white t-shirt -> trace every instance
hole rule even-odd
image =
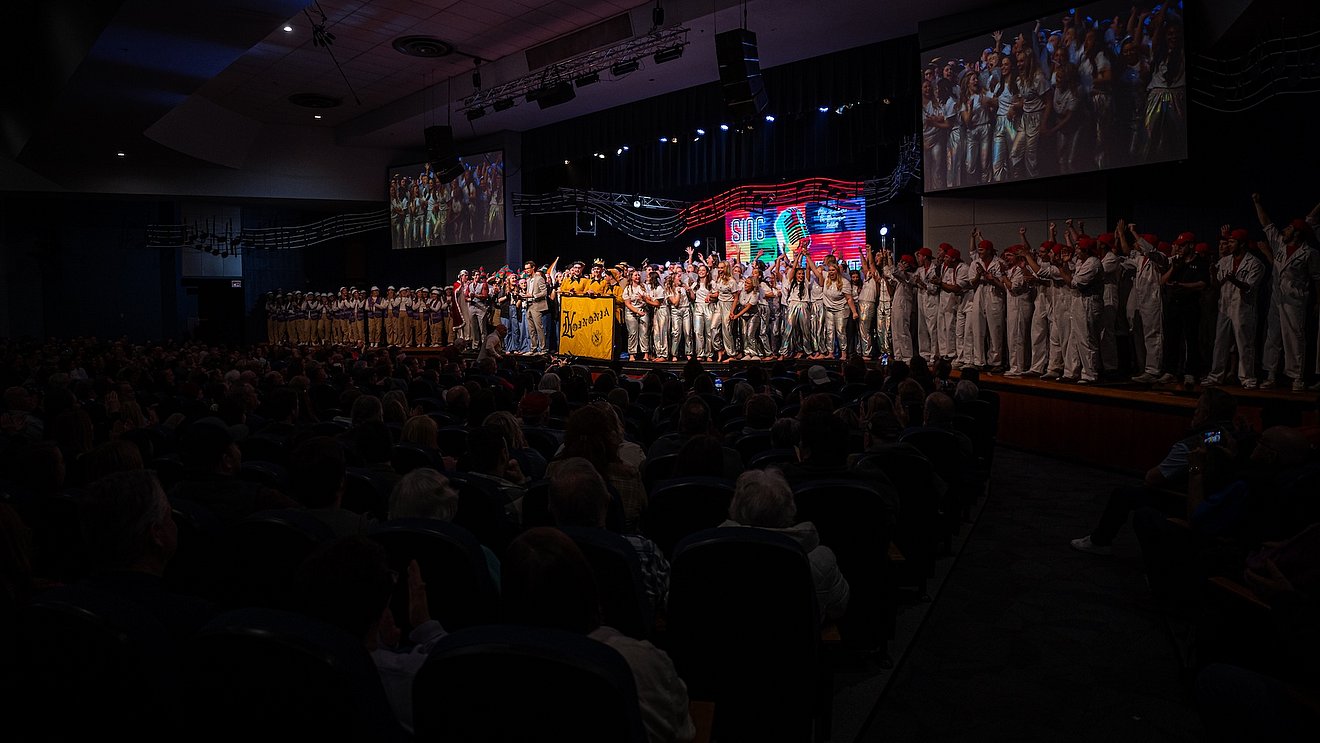
[[[831,311],[842,311],[848,308],[847,298],[854,295],[852,284],[843,279],[836,283],[826,279],[823,288],[823,296],[825,307]]]

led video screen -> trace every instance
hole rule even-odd
[[[505,239],[504,210],[504,167],[503,152],[496,151],[460,157],[463,173],[449,183],[440,183],[431,162],[390,168],[388,192],[392,249],[455,245]]]
[[[725,251],[727,255],[742,260],[774,261],[781,254],[790,253],[797,257],[804,248],[814,262],[820,262],[832,250],[842,260],[850,261],[857,258],[866,241],[864,199],[855,198],[770,206],[762,209],[726,211]]]
[[[1013,19],[978,36],[923,52],[921,86],[924,186],[928,192],[1183,159],[1187,157],[1186,53],[1182,2],[1158,6],[1142,0],[1105,0],[1060,10],[1058,14],[1024,22]]]

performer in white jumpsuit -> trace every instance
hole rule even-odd
[[[955,354],[955,348],[940,344],[943,337],[940,331],[942,318],[941,303],[941,268],[929,248],[923,247],[916,252],[917,269],[911,285],[917,297],[917,352],[932,366],[940,355],[951,359]],[[953,248],[946,243],[940,246],[942,256],[944,250]],[[910,359],[911,355],[898,357],[905,360]]]
[[[1033,306],[1032,302],[1033,288],[1023,255],[1030,250],[1024,245],[1016,245],[1006,251],[1002,260],[1006,270],[1001,284],[1006,293],[1007,336],[1009,360],[1009,368],[1005,377],[1022,377],[1029,366],[1027,343],[1029,337]]]
[[[1055,264],[1058,254],[1058,245],[1051,240],[1043,243],[1035,256],[1029,249],[1024,253],[1025,267],[1037,290],[1031,325],[1031,366],[1023,375],[1054,379],[1061,377],[1063,364],[1062,324],[1059,319],[1062,312],[1059,307],[1064,301],[1061,296],[1062,276]]]
[[[1264,276],[1265,269],[1263,263],[1253,255],[1246,252],[1247,231],[1243,229],[1228,231],[1226,225],[1221,241],[1221,258],[1213,268],[1213,281],[1220,288],[1214,347],[1210,374],[1201,381],[1202,385],[1221,385],[1227,375],[1230,347],[1236,347],[1238,354],[1238,378],[1244,390],[1257,388],[1255,342],[1257,315],[1256,304],[1259,285]]]
[[[1061,272],[1068,285],[1076,290],[1071,311],[1070,353],[1065,349],[1065,376],[1078,384],[1091,384],[1098,381],[1100,320],[1102,312],[1103,272],[1100,259],[1094,255],[1096,243],[1091,237],[1082,237],[1077,242],[1075,266],[1060,265]]]
[[[1003,264],[997,256],[993,244],[978,233],[979,240],[975,244],[977,256],[972,264],[970,281],[974,289],[970,339],[971,347],[971,362],[973,366],[983,368],[987,366],[997,374],[1003,371],[1002,351],[1004,339],[1005,305],[1005,292],[1002,282],[1005,276]]]
[[[959,250],[951,248],[944,253],[940,276],[941,302],[941,323],[938,343],[942,353],[947,359],[952,355],[954,369],[971,363],[969,356],[970,348],[964,342],[967,312],[972,300],[972,289],[968,265],[962,262]]]
[[[885,271],[886,279],[889,283],[893,295],[891,325],[893,337],[893,358],[906,361],[914,357],[912,338],[912,318],[915,302],[915,293],[916,279],[912,272],[913,262],[912,255],[903,255],[896,267],[886,266]]]
[[[1160,380],[1163,358],[1163,322],[1162,276],[1168,267],[1167,257],[1137,233],[1135,227],[1120,220],[1116,232],[1119,248],[1124,256],[1125,267],[1133,271],[1132,289],[1128,296],[1126,313],[1134,349],[1134,363],[1142,371],[1131,379],[1135,382],[1149,384]],[[1193,242],[1194,234],[1185,232],[1178,236],[1178,242]]]
[[[1320,213],[1320,203],[1315,207],[1305,220],[1295,219],[1280,231],[1264,211],[1259,194],[1253,194],[1252,199],[1267,238],[1265,249],[1273,264],[1273,289],[1261,364],[1267,374],[1260,387],[1269,389],[1277,383],[1280,355],[1283,360],[1283,374],[1291,378],[1293,391],[1305,390],[1303,363],[1305,348],[1306,311],[1311,300],[1320,294],[1320,252],[1306,243],[1313,233],[1317,218]]]

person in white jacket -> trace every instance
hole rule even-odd
[[[1030,324],[1033,312],[1033,288],[1023,254],[1030,251],[1026,245],[1014,245],[1007,250],[1002,258],[1004,269],[1004,277],[1000,282],[1007,295],[1006,306],[1009,367],[1005,377],[1023,377],[1029,366],[1027,342],[1030,336]],[[1020,234],[1025,238],[1025,229],[1020,229]]]
[[[1282,356],[1284,375],[1292,379],[1292,391],[1303,391],[1305,387],[1303,363],[1305,348],[1306,311],[1313,298],[1320,295],[1320,253],[1311,244],[1320,207],[1319,203],[1304,220],[1297,218],[1280,230],[1266,214],[1259,194],[1251,194],[1256,212],[1267,238],[1264,248],[1273,265],[1273,289],[1267,324],[1267,334],[1262,353],[1261,364],[1267,374],[1261,388],[1272,388],[1278,381],[1279,361]]]
[[[1128,296],[1126,314],[1134,346],[1135,365],[1142,370],[1131,381],[1147,384],[1160,380],[1163,357],[1163,319],[1162,276],[1169,266],[1167,257],[1137,233],[1135,226],[1119,220],[1116,230],[1119,250],[1124,257],[1125,267],[1133,272],[1132,289]],[[1185,231],[1177,237],[1180,243],[1194,242],[1194,234]]]
[[[918,300],[916,308],[918,325],[916,351],[932,365],[939,357],[952,358],[955,353],[954,346],[941,344],[946,340],[941,329],[943,322],[941,304],[941,266],[929,248],[923,247],[914,253],[917,267],[914,285]],[[953,249],[945,242],[940,247],[941,260],[946,249]],[[905,360],[912,357],[898,357]]]
[[[1255,343],[1257,316],[1256,305],[1259,287],[1265,272],[1265,267],[1259,259],[1246,251],[1248,232],[1244,229],[1231,229],[1226,224],[1221,230],[1221,257],[1213,269],[1213,281],[1219,291],[1218,311],[1214,347],[1210,374],[1200,381],[1202,385],[1217,385],[1223,383],[1227,374],[1230,348],[1236,347],[1238,355],[1238,379],[1244,390],[1257,388]]]
[[[1073,266],[1062,262],[1059,267],[1065,283],[1074,291],[1070,316],[1071,327],[1069,341],[1071,352],[1065,351],[1065,377],[1079,384],[1087,385],[1098,381],[1099,363],[1099,346],[1103,295],[1103,271],[1100,260],[1096,255],[1095,240],[1083,235],[1077,241]]]
[[[770,468],[765,470],[747,470],[740,475],[735,484],[735,491],[729,509],[729,520],[721,524],[722,527],[756,527],[786,535],[801,544],[808,557],[816,590],[818,607],[821,619],[841,617],[847,607],[850,595],[849,583],[840,572],[835,554],[829,547],[822,545],[816,527],[810,522],[795,523],[796,509],[792,489],[782,473],[778,469]]]
[[[985,239],[978,230],[974,244],[976,254],[970,269],[970,281],[974,291],[969,322],[971,326],[967,339],[971,346],[971,365],[998,373],[1004,372],[1002,353],[1004,341],[1005,317],[1005,290],[1003,284],[1005,273],[1003,263],[997,256],[992,242]]]
[[[885,279],[890,282],[892,295],[892,310],[893,358],[906,361],[913,358],[915,351],[911,331],[913,315],[916,303],[915,294],[917,279],[913,272],[914,258],[906,254],[899,259],[897,266],[885,266]],[[922,350],[924,356],[927,349]]]

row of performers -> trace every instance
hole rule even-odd
[[[862,250],[852,271],[831,254],[818,266],[790,250],[772,263],[749,263],[692,253],[683,261],[637,267],[576,262],[563,270],[526,263],[522,274],[463,270],[452,286],[364,292],[342,288],[338,296],[271,296],[271,337],[277,340],[411,345],[480,344],[496,323],[506,325],[505,350],[537,354],[552,351],[557,315],[551,311],[560,296],[612,296],[621,328],[619,350],[638,360],[824,357],[852,354],[950,360],[955,367],[974,366],[986,371],[1089,383],[1117,367],[1118,326],[1128,330],[1140,382],[1220,383],[1231,376],[1250,389],[1263,368],[1267,387],[1287,376],[1297,391],[1304,385],[1305,314],[1320,282],[1320,254],[1311,244],[1316,213],[1277,229],[1257,204],[1267,240],[1253,244],[1246,230],[1222,229],[1215,249],[1185,231],[1171,245],[1120,221],[1114,232],[1091,237],[1069,221],[1061,240],[1053,223],[1047,240],[1034,247],[1020,228],[1020,242],[1000,253],[976,230],[969,236],[970,263],[950,244],[901,256],[896,265],[885,251]],[[1217,295],[1214,345],[1207,371],[1199,343],[1202,295]],[[1263,352],[1256,344],[1256,312],[1268,294],[1268,321]],[[1228,362],[1236,350],[1236,375]]]

